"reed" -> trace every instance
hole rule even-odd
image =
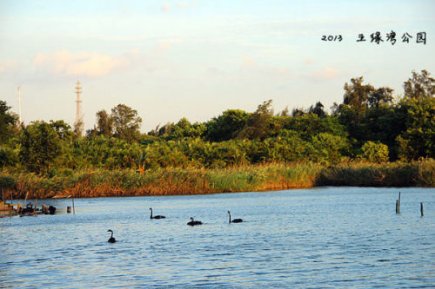
[[[348,164],[342,164],[332,167],[323,168],[317,178],[316,185],[321,186],[368,186],[399,187],[416,186],[431,187],[435,186],[435,160],[431,159],[424,159],[419,161],[408,163],[404,163],[400,162],[392,163],[377,164],[361,162],[356,162]]]
[[[266,164],[238,166],[219,169],[189,168],[168,168],[146,171],[142,174],[137,173],[133,170],[106,170],[102,169],[77,171],[65,170],[50,178],[28,173],[3,171],[0,175],[13,180],[14,187],[7,190],[10,195],[6,198],[24,198],[28,192],[30,198],[44,198],[73,196],[77,198],[126,196],[206,194],[211,193],[276,190],[281,190],[293,188],[306,188],[316,186],[426,186],[435,187],[435,160],[428,159],[410,163],[394,163],[378,164],[359,162],[354,162],[327,167],[314,163],[270,163]]]

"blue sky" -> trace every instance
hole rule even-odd
[[[96,111],[103,109],[109,110],[120,102],[137,109],[143,120],[142,132],[186,116],[190,121],[205,121],[232,107],[252,111],[264,100],[273,99],[275,111],[309,106],[320,100],[326,107],[342,100],[344,83],[353,77],[364,76],[365,81],[376,86],[390,86],[398,96],[403,92],[402,83],[410,77],[412,70],[426,69],[435,74],[435,1],[288,1],[270,0],[230,1],[190,0],[154,1],[105,1],[101,0],[75,1],[36,0],[28,1],[0,0],[0,99],[6,101],[18,113],[17,86],[21,86],[23,120],[27,123],[33,120],[63,119],[72,125],[75,112],[74,82],[80,80],[83,87],[83,110],[86,129],[94,126]],[[384,36],[392,30],[398,34],[395,46],[385,42],[378,45],[370,42],[370,34],[379,31]],[[322,42],[321,36],[342,34],[343,42]],[[427,45],[415,43],[416,32],[427,32]],[[401,43],[401,35],[406,32],[414,37],[409,44]],[[368,41],[363,43],[355,42],[359,33],[364,33]]]

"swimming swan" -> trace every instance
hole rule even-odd
[[[203,223],[200,221],[195,221],[193,217],[190,217],[191,222],[190,220],[187,224],[187,225],[192,226],[198,225],[202,225]]]
[[[111,232],[111,236],[108,240],[109,243],[115,243],[116,241],[116,240],[113,236],[113,231],[109,229],[108,232]]]
[[[239,218],[232,220],[231,219],[231,214],[229,210],[228,211],[229,219],[229,223],[239,223],[243,222],[243,220]]]
[[[162,219],[166,218],[165,216],[161,215],[159,215],[153,216],[153,212],[152,208],[149,208],[151,213],[150,215],[150,219]]]

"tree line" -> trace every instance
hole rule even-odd
[[[290,112],[287,108],[277,113],[272,110],[272,99],[262,102],[253,113],[238,109],[229,109],[208,121],[192,123],[184,117],[175,123],[168,123],[145,133],[139,132],[142,120],[135,109],[123,104],[118,105],[109,112],[102,110],[96,113],[96,125],[82,136],[78,127],[72,127],[62,120],[52,121],[33,121],[27,125],[19,124],[17,115],[12,112],[5,101],[0,101],[0,167],[9,170],[25,170],[49,176],[69,173],[73,170],[98,168],[111,169],[137,169],[141,170],[174,167],[222,168],[250,164],[273,162],[312,162],[331,165],[354,160],[362,160],[378,163],[401,160],[406,161],[435,157],[435,80],[428,71],[423,70],[419,73],[415,72],[403,84],[403,97],[396,96],[390,87],[378,87],[364,83],[363,77],[353,78],[345,84],[342,103],[333,105],[330,111],[325,110],[324,105],[318,102],[306,109],[294,109]]]

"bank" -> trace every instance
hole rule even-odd
[[[73,196],[77,198],[102,197],[187,195],[232,192],[281,190],[297,188],[307,188],[319,186],[363,186],[386,187],[435,187],[435,159],[425,159],[410,163],[401,162],[377,164],[361,162],[342,163],[334,166],[326,166],[315,163],[272,163],[216,169],[192,168],[166,168],[139,172],[132,170],[82,170],[78,171],[64,170],[51,177],[39,176],[31,173],[19,171],[2,171],[0,178],[0,187],[4,199],[32,198],[59,198]]]

